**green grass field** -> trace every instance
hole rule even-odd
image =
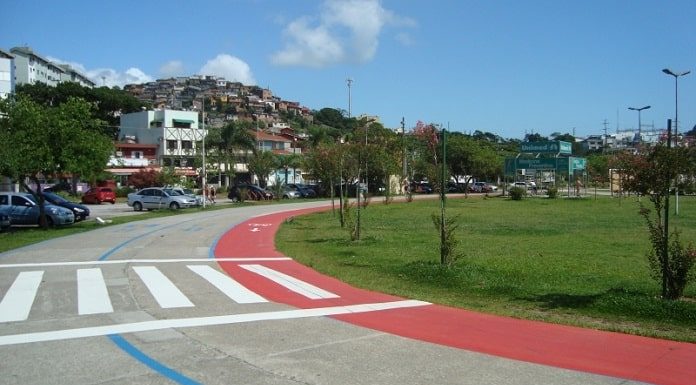
[[[535,198],[513,201],[500,197],[490,198],[472,197],[447,199],[448,215],[459,215],[459,250],[465,255],[450,269],[439,266],[439,234],[432,223],[431,215],[439,212],[439,200],[384,205],[376,198],[363,213],[362,241],[351,241],[348,231],[340,228],[337,216],[330,212],[298,217],[280,229],[276,241],[282,252],[319,271],[359,287],[422,300],[496,314],[686,341],[696,342],[696,279],[688,286],[682,301],[665,301],[660,299],[660,283],[650,277],[646,254],[650,247],[647,230],[635,198],[619,199],[608,197],[554,200]],[[679,217],[671,215],[670,229],[679,229],[684,243],[696,240],[696,197],[681,197]]]

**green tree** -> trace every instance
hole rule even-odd
[[[255,147],[255,141],[251,128],[251,123],[247,122],[230,122],[222,127],[209,129],[206,139],[206,154],[211,156],[205,160],[211,164],[224,165],[224,168],[231,179],[234,175],[234,164],[243,161],[249,151],[253,151]]]
[[[139,111],[147,105],[125,91],[115,88],[100,87],[96,88],[85,87],[73,82],[61,82],[55,87],[50,87],[42,83],[18,85],[16,89],[17,95],[25,95],[35,102],[48,107],[54,107],[66,102],[72,98],[80,98],[93,105],[92,116],[102,121],[101,130],[113,139],[117,139],[120,114]]]
[[[21,95],[14,99],[0,100],[0,174],[8,176],[19,183],[41,203],[41,225],[46,226],[40,182],[42,178],[51,176],[72,175],[96,176],[104,167],[113,151],[113,143],[101,132],[102,122],[92,117],[92,105],[80,99],[71,98],[56,107],[47,107]]]
[[[685,248],[679,240],[678,231],[669,232],[669,200],[670,190],[678,175],[689,175],[693,170],[693,159],[689,149],[685,147],[670,148],[661,144],[639,154],[621,153],[615,158],[613,167],[622,170],[622,184],[626,190],[648,197],[653,206],[653,210],[648,209],[640,202],[640,215],[645,219],[649,232],[652,248],[648,254],[648,259],[654,278],[662,283],[662,297],[669,300],[679,299],[690,277],[690,270],[696,262],[696,249],[691,245]]]
[[[267,184],[266,177],[277,168],[278,162],[276,157],[271,151],[255,151],[248,162],[249,171],[256,175],[259,181],[259,185],[264,188]]]

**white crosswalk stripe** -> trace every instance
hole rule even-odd
[[[30,271],[28,272],[21,272],[17,277],[5,295],[0,303],[0,322],[22,321],[27,319],[35,298],[44,273],[43,271]]]
[[[45,270],[39,271],[20,271],[0,302],[0,322],[24,321],[28,319],[33,306],[45,308],[58,294],[51,294],[53,281],[50,275],[43,284]],[[123,272],[114,276],[114,270],[109,275],[114,280],[111,295],[109,285],[105,278],[101,267],[76,268],[76,291],[68,289],[67,293],[77,293],[77,315],[92,315],[113,313],[115,308],[111,298],[120,299],[119,304],[123,306],[123,294],[119,295],[119,285],[116,281],[122,282]],[[205,283],[196,283],[179,274],[176,278],[187,280],[187,289],[192,284],[202,289],[206,283],[214,286],[218,291],[236,303],[243,304],[266,303],[267,299],[246,287],[228,275],[207,264],[187,264],[186,267]],[[164,309],[173,308],[195,307],[194,303],[156,266],[146,265],[130,267],[159,306]],[[291,291],[310,299],[323,299],[338,298],[339,296],[306,282],[259,264],[241,264],[241,268],[266,278]],[[71,299],[66,299],[62,293],[60,299],[61,303],[71,304]],[[141,285],[137,280],[128,284]],[[42,295],[37,297],[38,290],[42,290]],[[191,260],[183,260],[180,262],[191,262]],[[39,310],[36,316],[41,315]]]
[[[164,308],[194,307],[194,305],[162,272],[153,266],[134,266],[133,269],[143,282],[160,306]]]
[[[274,282],[292,291],[311,299],[320,299],[339,298],[339,296],[335,294],[322,289],[301,280],[261,265],[255,264],[250,264],[248,265],[240,265],[240,267],[269,279]]]
[[[188,268],[209,282],[231,299],[238,303],[242,304],[268,302],[266,299],[243,286],[228,276],[218,271],[207,265],[187,265]]]
[[[113,309],[101,269],[97,268],[91,268],[89,269],[77,269],[77,276],[78,310],[78,314],[82,315],[91,314],[112,313]]]

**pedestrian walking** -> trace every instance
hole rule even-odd
[[[212,186],[210,186],[209,193],[209,197],[212,204],[215,204],[216,202],[216,190],[214,185]]]

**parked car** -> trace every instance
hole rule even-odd
[[[8,214],[0,213],[0,231],[4,231],[5,230],[11,226],[11,222],[10,218]]]
[[[137,192],[128,194],[128,199],[127,204],[136,211],[141,211],[143,208],[149,210],[167,208],[175,210],[180,208],[184,208],[197,206],[197,199],[172,192],[168,193],[166,188],[152,187],[150,188],[145,188]]]
[[[237,184],[230,189],[228,193],[228,199],[235,201],[248,200],[270,200],[274,198],[273,193],[256,185],[248,184]],[[240,196],[242,191],[246,191],[246,195],[242,200]]]
[[[75,217],[75,221],[81,221],[86,219],[90,215],[90,211],[88,207],[67,200],[61,196],[56,194],[52,192],[48,192],[44,191],[42,194],[45,200],[49,202],[54,205],[63,207],[68,209],[72,211]]]
[[[116,199],[116,195],[114,191],[110,188],[104,187],[96,187],[90,189],[84,193],[81,199],[81,202],[84,203],[101,204],[103,202],[109,202],[115,205]]]
[[[412,182],[410,186],[411,191],[412,193],[425,194],[430,194],[434,191],[432,187],[429,183],[420,182],[420,183],[416,182]]]
[[[4,192],[0,194],[0,214],[4,214],[10,217],[11,225],[36,225],[40,224],[40,208],[38,203],[32,195],[27,193],[12,193]],[[48,202],[44,202],[44,213],[46,217],[47,224],[50,226],[57,225],[68,225],[75,222],[75,218],[73,212],[69,209],[51,204]]]
[[[196,205],[200,206],[203,204],[204,196],[195,194],[195,193],[192,189],[177,187],[173,187],[169,188],[165,188],[165,191],[171,195],[178,195],[187,196],[196,199]]]
[[[475,182],[473,185],[473,191],[476,192],[481,192],[485,193],[497,191],[497,186],[495,186],[486,182]]]
[[[298,191],[289,187],[290,186],[284,185],[286,186],[283,186],[281,191],[283,200],[284,199],[291,199],[300,198],[302,194]]]
[[[287,186],[292,189],[298,191],[300,195],[300,197],[305,198],[315,198],[317,195],[316,191],[308,186],[309,185],[299,184],[288,184]]]

